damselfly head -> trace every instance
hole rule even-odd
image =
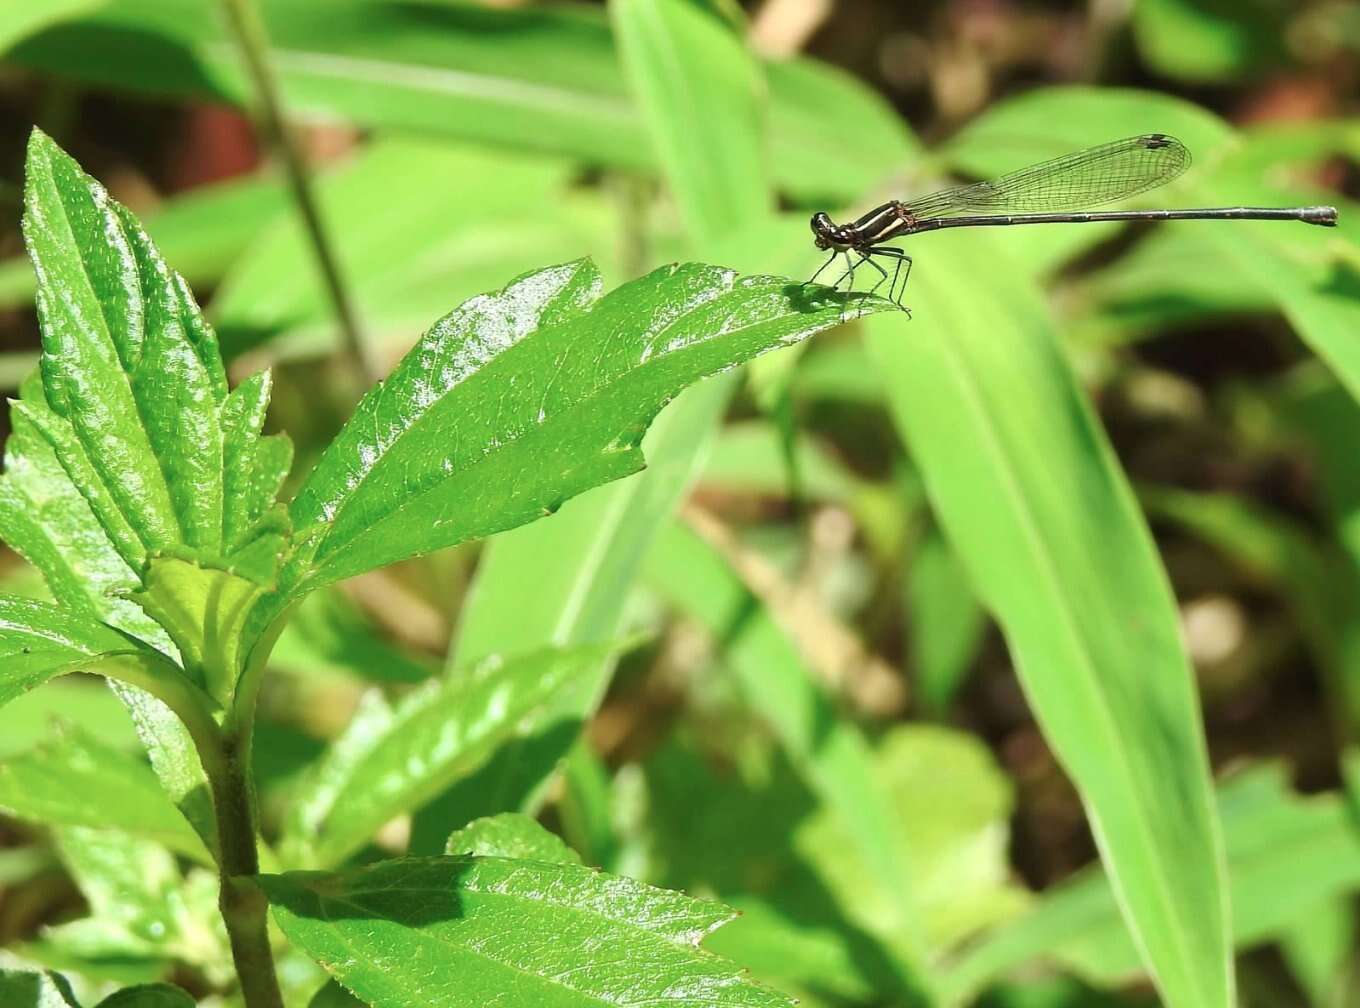
[[[810,225],[815,237],[815,244],[817,248],[824,250],[835,247],[840,248],[846,245],[844,237],[841,233],[842,229],[833,223],[828,214],[824,212],[818,212],[811,218]]]

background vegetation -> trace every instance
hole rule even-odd
[[[288,430],[297,448],[293,488],[350,412],[368,374],[385,373],[427,326],[461,300],[543,265],[591,255],[611,286],[679,257],[802,278],[818,265],[805,220],[1137,133],[1166,131],[1187,142],[1198,162],[1156,205],[1336,203],[1341,227],[1204,224],[932,234],[911,243],[913,321],[877,315],[705,383],[675,401],[647,434],[648,471],[571,500],[552,519],[348,581],[311,598],[275,653],[255,751],[265,830],[287,864],[442,850],[451,829],[495,811],[531,810],[593,866],[731,903],[746,913],[706,943],[811,1006],[899,1005],[916,998],[1002,1006],[1227,1004],[1224,945],[1230,936],[1243,1005],[1355,1005],[1360,997],[1355,891],[1360,885],[1360,486],[1352,457],[1360,422],[1360,281],[1354,194],[1360,5],[1348,2],[926,3],[768,0],[745,11],[721,3],[481,4],[444,0],[261,0],[283,96],[303,143],[360,341],[347,344],[274,150],[250,124],[254,95],[221,7],[210,0],[51,0],[0,6],[0,347],[0,377],[13,391],[37,361],[32,275],[18,236],[24,142],[36,123],[144,218],[168,261],[191,281],[217,329],[234,378],[277,365],[269,430]],[[111,984],[170,979],[217,1005],[231,976],[196,838],[171,825],[126,710],[99,680],[71,677],[0,709],[0,944],[21,961],[58,967],[92,996]],[[532,733],[373,835],[334,829],[287,849],[326,743],[429,680],[493,654],[616,640],[639,631],[647,643],[552,696]],[[82,833],[84,809],[114,799],[127,813],[122,832]],[[324,978],[302,959],[283,964],[291,998],[304,1005]],[[41,596],[41,580],[10,556],[4,590]]]

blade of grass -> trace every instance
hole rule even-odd
[[[869,347],[885,378],[892,412],[923,475],[933,507],[980,596],[1004,630],[1022,684],[1046,737],[1078,787],[1125,917],[1167,1004],[1179,1008],[1227,1008],[1234,999],[1221,836],[1210,798],[1209,772],[1193,678],[1179,639],[1173,598],[1126,479],[1058,347],[1038,294],[984,236],[940,233],[913,275],[915,324],[896,317],[869,323]],[[978,290],[978,263],[988,264],[986,290]]]

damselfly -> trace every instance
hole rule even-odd
[[[1145,134],[1082,150],[1012,172],[997,179],[942,190],[908,202],[888,201],[848,224],[836,225],[824,211],[810,220],[817,247],[833,253],[807,283],[811,284],[842,255],[847,269],[833,285],[835,289],[847,280],[853,289],[855,270],[866,263],[880,275],[869,294],[888,283],[888,299],[900,305],[913,260],[900,249],[884,245],[891,240],[942,228],[1109,221],[1212,220],[1295,220],[1322,226],[1336,226],[1337,210],[1330,206],[1283,208],[1235,207],[1193,209],[1080,212],[1086,208],[1119,201],[1163,185],[1181,174],[1191,162],[1190,154],[1181,142],[1165,134]],[[893,261],[891,276],[880,262],[879,258]]]

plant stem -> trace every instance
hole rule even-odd
[[[223,0],[253,81],[258,101],[257,115],[268,141],[282,160],[292,193],[299,210],[339,324],[346,354],[362,389],[372,384],[381,376],[366,348],[339,261],[319,213],[306,165],[285,123],[280,92],[269,59],[269,43],[266,29],[254,0]]]
[[[227,931],[246,1008],[284,1008],[267,931],[267,898],[251,879],[260,873],[256,836],[254,806],[250,782],[251,730],[246,727],[227,731],[221,736],[220,773],[211,780],[218,833],[220,890],[219,906]]]

